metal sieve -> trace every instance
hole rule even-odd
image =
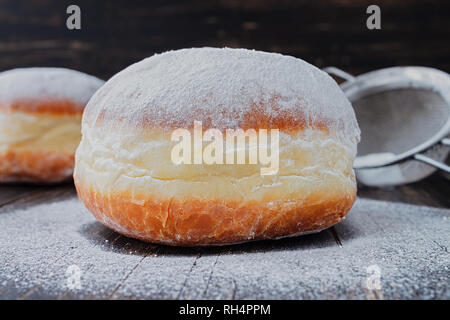
[[[340,86],[352,104],[361,130],[361,140],[354,166],[358,180],[364,184],[373,186],[405,184],[423,179],[438,169],[450,173],[450,167],[444,163],[449,152],[450,139],[446,138],[450,131],[450,78],[449,74],[435,69],[423,67],[395,67],[377,70],[354,77],[346,72],[334,67],[328,67],[323,70],[345,80]]]

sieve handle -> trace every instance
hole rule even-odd
[[[432,166],[436,168],[444,171],[448,173],[450,173],[450,166],[449,166],[445,164],[428,157],[422,154],[415,154],[414,157],[415,160],[425,163]]]
[[[450,173],[450,166],[435,160],[426,156],[422,154],[414,154],[414,159],[432,166],[436,168],[440,169],[448,173]],[[440,141],[442,145],[446,146],[450,146],[450,140],[449,138],[445,138]]]
[[[324,71],[331,75],[337,76],[338,77],[347,81],[352,81],[356,78],[354,76],[338,68],[331,66],[330,67],[326,67],[322,69]]]

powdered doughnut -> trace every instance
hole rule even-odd
[[[172,51],[150,57],[127,68],[110,79],[92,98],[86,108],[82,124],[82,140],[77,150],[74,178],[79,197],[100,222],[124,235],[152,242],[183,246],[228,244],[258,239],[277,238],[319,231],[341,221],[353,204],[356,196],[356,184],[352,167],[360,132],[350,103],[333,79],[317,68],[299,59],[278,54],[238,49],[197,48]],[[261,174],[263,165],[249,163],[249,148],[245,164],[197,164],[177,163],[173,161],[173,151],[177,141],[172,141],[174,130],[182,128],[195,135],[195,122],[202,124],[201,133],[214,129],[225,136],[228,129],[279,130],[279,167],[275,174]]]
[[[7,71],[0,73],[0,182],[24,182],[53,183],[71,179],[73,172],[75,150],[81,138],[81,119],[83,110],[90,97],[104,82],[99,79],[76,71],[60,68],[24,68]]]

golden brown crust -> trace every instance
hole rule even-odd
[[[329,132],[329,122],[327,118],[319,115],[313,120],[304,113],[304,109],[300,104],[297,110],[283,110],[282,104],[279,104],[280,96],[274,94],[270,100],[266,103],[262,101],[258,103],[252,103],[248,111],[244,114],[243,119],[239,124],[239,128],[246,129],[252,128],[257,129],[279,129],[280,131],[295,132],[301,131],[307,128],[320,130],[325,132]]]
[[[138,195],[125,192],[110,194],[104,194],[91,188],[85,188],[75,179],[77,191],[80,198],[99,221],[121,234],[146,241],[171,245],[193,246],[198,245],[215,245],[237,243],[247,241],[282,237],[322,230],[341,221],[352,206],[356,197],[356,190],[351,194],[343,194],[339,197],[331,197],[324,193],[316,192],[301,201],[293,201],[281,200],[268,203],[249,201],[244,203],[236,201],[159,199],[144,195]]]
[[[70,100],[54,100],[32,99],[18,99],[12,103],[4,104],[0,103],[0,110],[7,112],[13,112],[17,111],[25,113],[37,114],[72,115],[77,115],[82,114],[84,109],[85,105],[81,105]]]
[[[53,183],[60,182],[72,179],[72,175],[74,163],[74,155],[70,154],[46,151],[24,151],[11,151],[0,153],[0,182],[25,182],[48,183]]]

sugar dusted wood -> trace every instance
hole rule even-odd
[[[0,207],[0,223],[3,231],[0,235],[0,299],[135,299],[334,299],[338,298],[379,299],[409,298],[424,299],[450,299],[449,282],[450,210],[359,199],[346,220],[334,227],[317,234],[275,241],[254,242],[240,245],[208,248],[179,248],[154,245],[123,237],[104,227],[94,219],[78,200],[72,187],[66,186],[42,187],[14,198]],[[372,265],[379,266],[381,273],[381,290],[369,290],[362,285],[369,275],[367,268]],[[67,267],[77,265],[82,271],[81,290],[67,288]],[[392,193],[401,199],[402,193],[395,189]],[[431,177],[444,183],[443,177]]]

